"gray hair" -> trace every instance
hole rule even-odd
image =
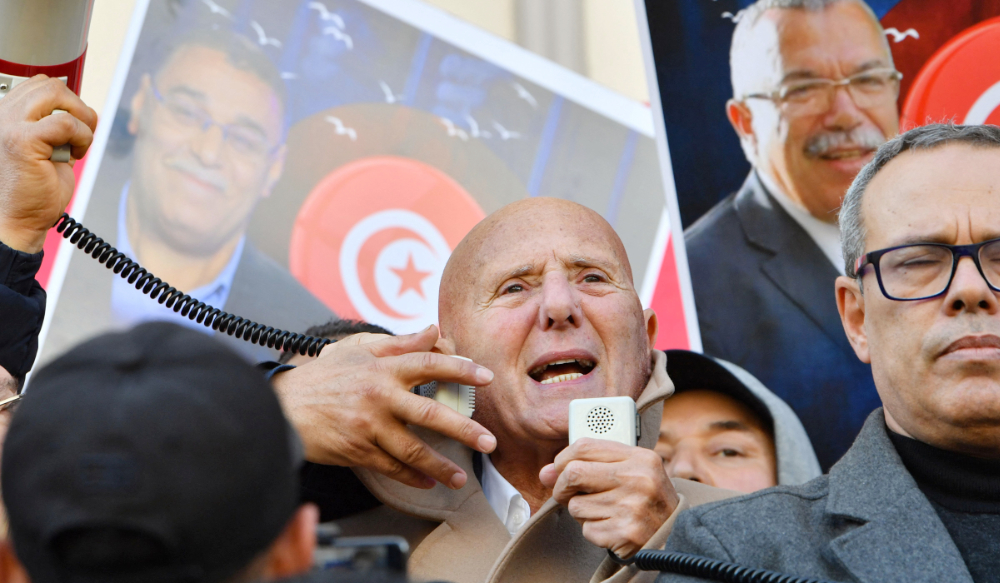
[[[867,233],[862,214],[862,203],[864,194],[872,180],[893,159],[908,151],[935,149],[951,143],[959,143],[981,148],[1000,148],[1000,127],[989,125],[960,125],[947,123],[925,125],[908,131],[883,144],[877,151],[873,159],[861,170],[846,193],[839,213],[842,247],[846,274],[854,279],[858,277],[855,267],[856,260],[864,254]]]
[[[772,9],[794,9],[819,12],[836,3],[850,1],[857,3],[869,13],[874,24],[882,31],[880,21],[864,0],[759,0],[739,12],[735,19],[737,24],[733,34],[730,55],[731,81],[735,98],[740,99],[747,93],[759,90],[762,88],[746,89],[752,84],[751,77],[758,75],[755,71],[756,67],[744,67],[739,62],[751,45],[753,30],[765,12]],[[888,42],[883,35],[886,51],[892,65],[892,57]]]

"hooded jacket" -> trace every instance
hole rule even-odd
[[[769,411],[773,424],[775,451],[777,466],[777,481],[779,485],[799,485],[820,476],[822,472],[816,455],[806,432],[800,420],[788,404],[768,389],[755,377],[737,365],[720,359],[714,359],[744,385]]]
[[[729,362],[687,350],[668,350],[667,354],[667,371],[674,385],[675,393],[697,390],[707,390],[725,395],[748,407],[763,423],[771,428],[774,440],[777,471],[777,484],[782,485],[796,485],[804,483],[820,475],[821,469],[810,441],[801,422],[790,406],[764,386],[758,379],[742,368]]]

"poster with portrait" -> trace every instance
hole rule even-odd
[[[868,414],[880,404],[869,366],[858,360],[843,331],[834,297],[834,280],[845,272],[835,217],[844,191],[878,145],[902,130],[930,122],[993,123],[1000,121],[1000,66],[995,57],[1000,46],[1000,2],[993,0],[957,0],[946,7],[932,0],[803,1],[797,8],[762,10],[752,0],[648,0],[636,3],[647,16],[665,132],[671,143],[669,161],[676,187],[701,338],[705,352],[743,366],[794,408],[805,426],[825,470],[847,450]]]
[[[89,228],[170,285],[222,310],[270,326],[298,332],[337,317],[375,322],[397,334],[419,330],[437,321],[438,284],[451,250],[478,221],[504,205],[525,197],[548,196],[573,200],[600,212],[621,235],[646,306],[659,284],[661,345],[691,347],[691,306],[684,307],[686,278],[664,254],[681,235],[672,184],[663,182],[650,109],[417,0],[140,0],[102,122],[71,212]],[[50,311],[44,332],[41,363],[95,333],[148,320],[169,320],[205,329],[147,298],[85,254],[63,244],[49,281]],[[274,352],[238,340],[222,338],[253,360],[273,359]]]

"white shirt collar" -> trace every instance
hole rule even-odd
[[[521,495],[498,471],[492,463],[488,455],[482,455],[483,466],[481,483],[484,494],[493,510],[504,524],[510,534],[514,536],[527,521],[531,514],[531,508]]]
[[[845,275],[839,226],[819,220],[804,208],[790,199],[771,177],[758,170],[756,172],[762,184],[772,196],[792,218],[806,232],[841,275]]]

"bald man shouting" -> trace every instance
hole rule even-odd
[[[495,437],[496,447],[488,454],[459,427],[454,440],[418,427],[410,427],[426,444],[476,478],[426,489],[409,487],[387,472],[355,467],[362,482],[385,506],[344,522],[346,532],[405,534],[416,546],[410,561],[411,576],[464,582],[536,580],[587,581],[597,573],[597,579],[629,580],[636,574],[607,560],[607,548],[624,559],[644,547],[662,547],[676,511],[693,503],[726,495],[683,479],[672,484],[652,448],[657,438],[662,402],[674,390],[665,370],[665,355],[653,350],[658,322],[652,310],[643,310],[634,287],[630,266],[621,240],[602,217],[581,205],[558,199],[530,199],[511,204],[479,223],[455,249],[442,277],[439,312],[442,333],[436,349],[464,356],[495,373],[491,382],[477,390],[476,422]],[[568,403],[575,398],[629,396],[636,400],[641,417],[640,448],[607,441],[581,440],[568,448]]]

